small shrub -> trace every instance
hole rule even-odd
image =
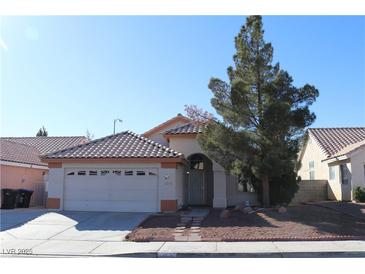
[[[360,187],[356,187],[354,193],[354,199],[358,202],[365,202],[365,188]]]

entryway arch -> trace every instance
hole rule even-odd
[[[213,182],[214,178],[213,173],[213,163],[208,157],[201,153],[196,153],[191,155],[187,158],[188,162],[186,173],[187,174],[185,187],[186,191],[185,200],[187,205],[192,206],[213,206],[213,197],[214,187]]]

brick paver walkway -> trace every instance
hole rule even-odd
[[[196,241],[201,241],[201,237],[200,232],[201,223],[208,214],[209,210],[202,209],[202,210],[197,209],[193,209],[192,211],[187,214],[184,214],[180,216],[180,221],[175,229],[174,233],[174,237],[175,241],[191,241],[189,242]]]

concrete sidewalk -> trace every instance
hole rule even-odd
[[[306,242],[301,241],[295,242],[148,242],[144,243],[126,242],[102,242],[82,240],[63,241],[51,240],[45,242],[30,240],[17,241],[7,240],[1,240],[1,256],[50,256],[109,256],[132,257],[236,257],[365,257],[365,241],[328,241]],[[31,250],[29,254],[16,254],[19,248]]]

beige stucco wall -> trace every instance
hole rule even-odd
[[[2,164],[0,167],[0,184],[1,188],[22,189],[29,189],[34,191],[31,198],[30,206],[44,206],[44,185],[43,174],[48,172],[47,166],[43,169],[17,166],[7,165]]]
[[[165,131],[169,130],[170,129],[178,127],[183,125],[187,123],[177,122],[173,124],[163,129],[165,130],[158,132],[150,136],[149,139],[150,139],[161,144],[165,146],[168,146],[168,142],[163,135]]]
[[[342,200],[342,196],[341,179],[340,167],[338,164],[334,163],[331,163],[327,165],[329,166],[333,166],[334,171],[335,175],[334,179],[331,180],[328,175],[328,198],[331,200]]]
[[[302,179],[303,180],[308,180],[310,179],[309,174],[309,163],[310,161],[314,161],[315,178],[313,179],[318,180],[328,180],[329,173],[328,168],[328,164],[321,161],[326,158],[325,154],[323,152],[311,136],[309,136],[301,162],[301,167],[299,171],[298,170],[298,174]]]
[[[178,207],[180,207],[183,205],[184,201],[184,184],[185,180],[184,180],[186,175],[185,173],[185,169],[183,165],[178,165],[176,171],[176,188],[175,193]]]
[[[352,169],[351,165],[349,161],[345,162],[323,161],[322,160],[326,159],[326,156],[315,141],[310,135],[302,158],[302,164],[298,174],[303,180],[310,180],[309,173],[309,162],[314,160],[315,180],[328,180],[328,199],[339,200],[349,200],[350,198],[349,194],[350,192],[349,186],[343,185],[341,183],[341,177],[339,163],[346,163],[347,168],[351,171]],[[329,174],[329,166],[333,166],[335,173],[335,178],[330,181]]]
[[[352,181],[352,190],[359,186],[361,187],[365,187],[365,148],[358,151],[355,151],[351,156],[351,161]]]
[[[213,161],[213,174],[214,178],[213,181],[214,185],[213,204],[214,207],[224,207],[238,204],[247,200],[254,204],[258,203],[257,202],[257,197],[256,193],[242,192],[238,190],[238,182],[236,177],[226,173],[223,167],[214,161]],[[204,153],[199,144],[195,138],[190,138],[175,136],[177,137],[171,137],[170,140],[169,147],[182,153],[183,153],[186,158],[193,154],[198,153]]]

